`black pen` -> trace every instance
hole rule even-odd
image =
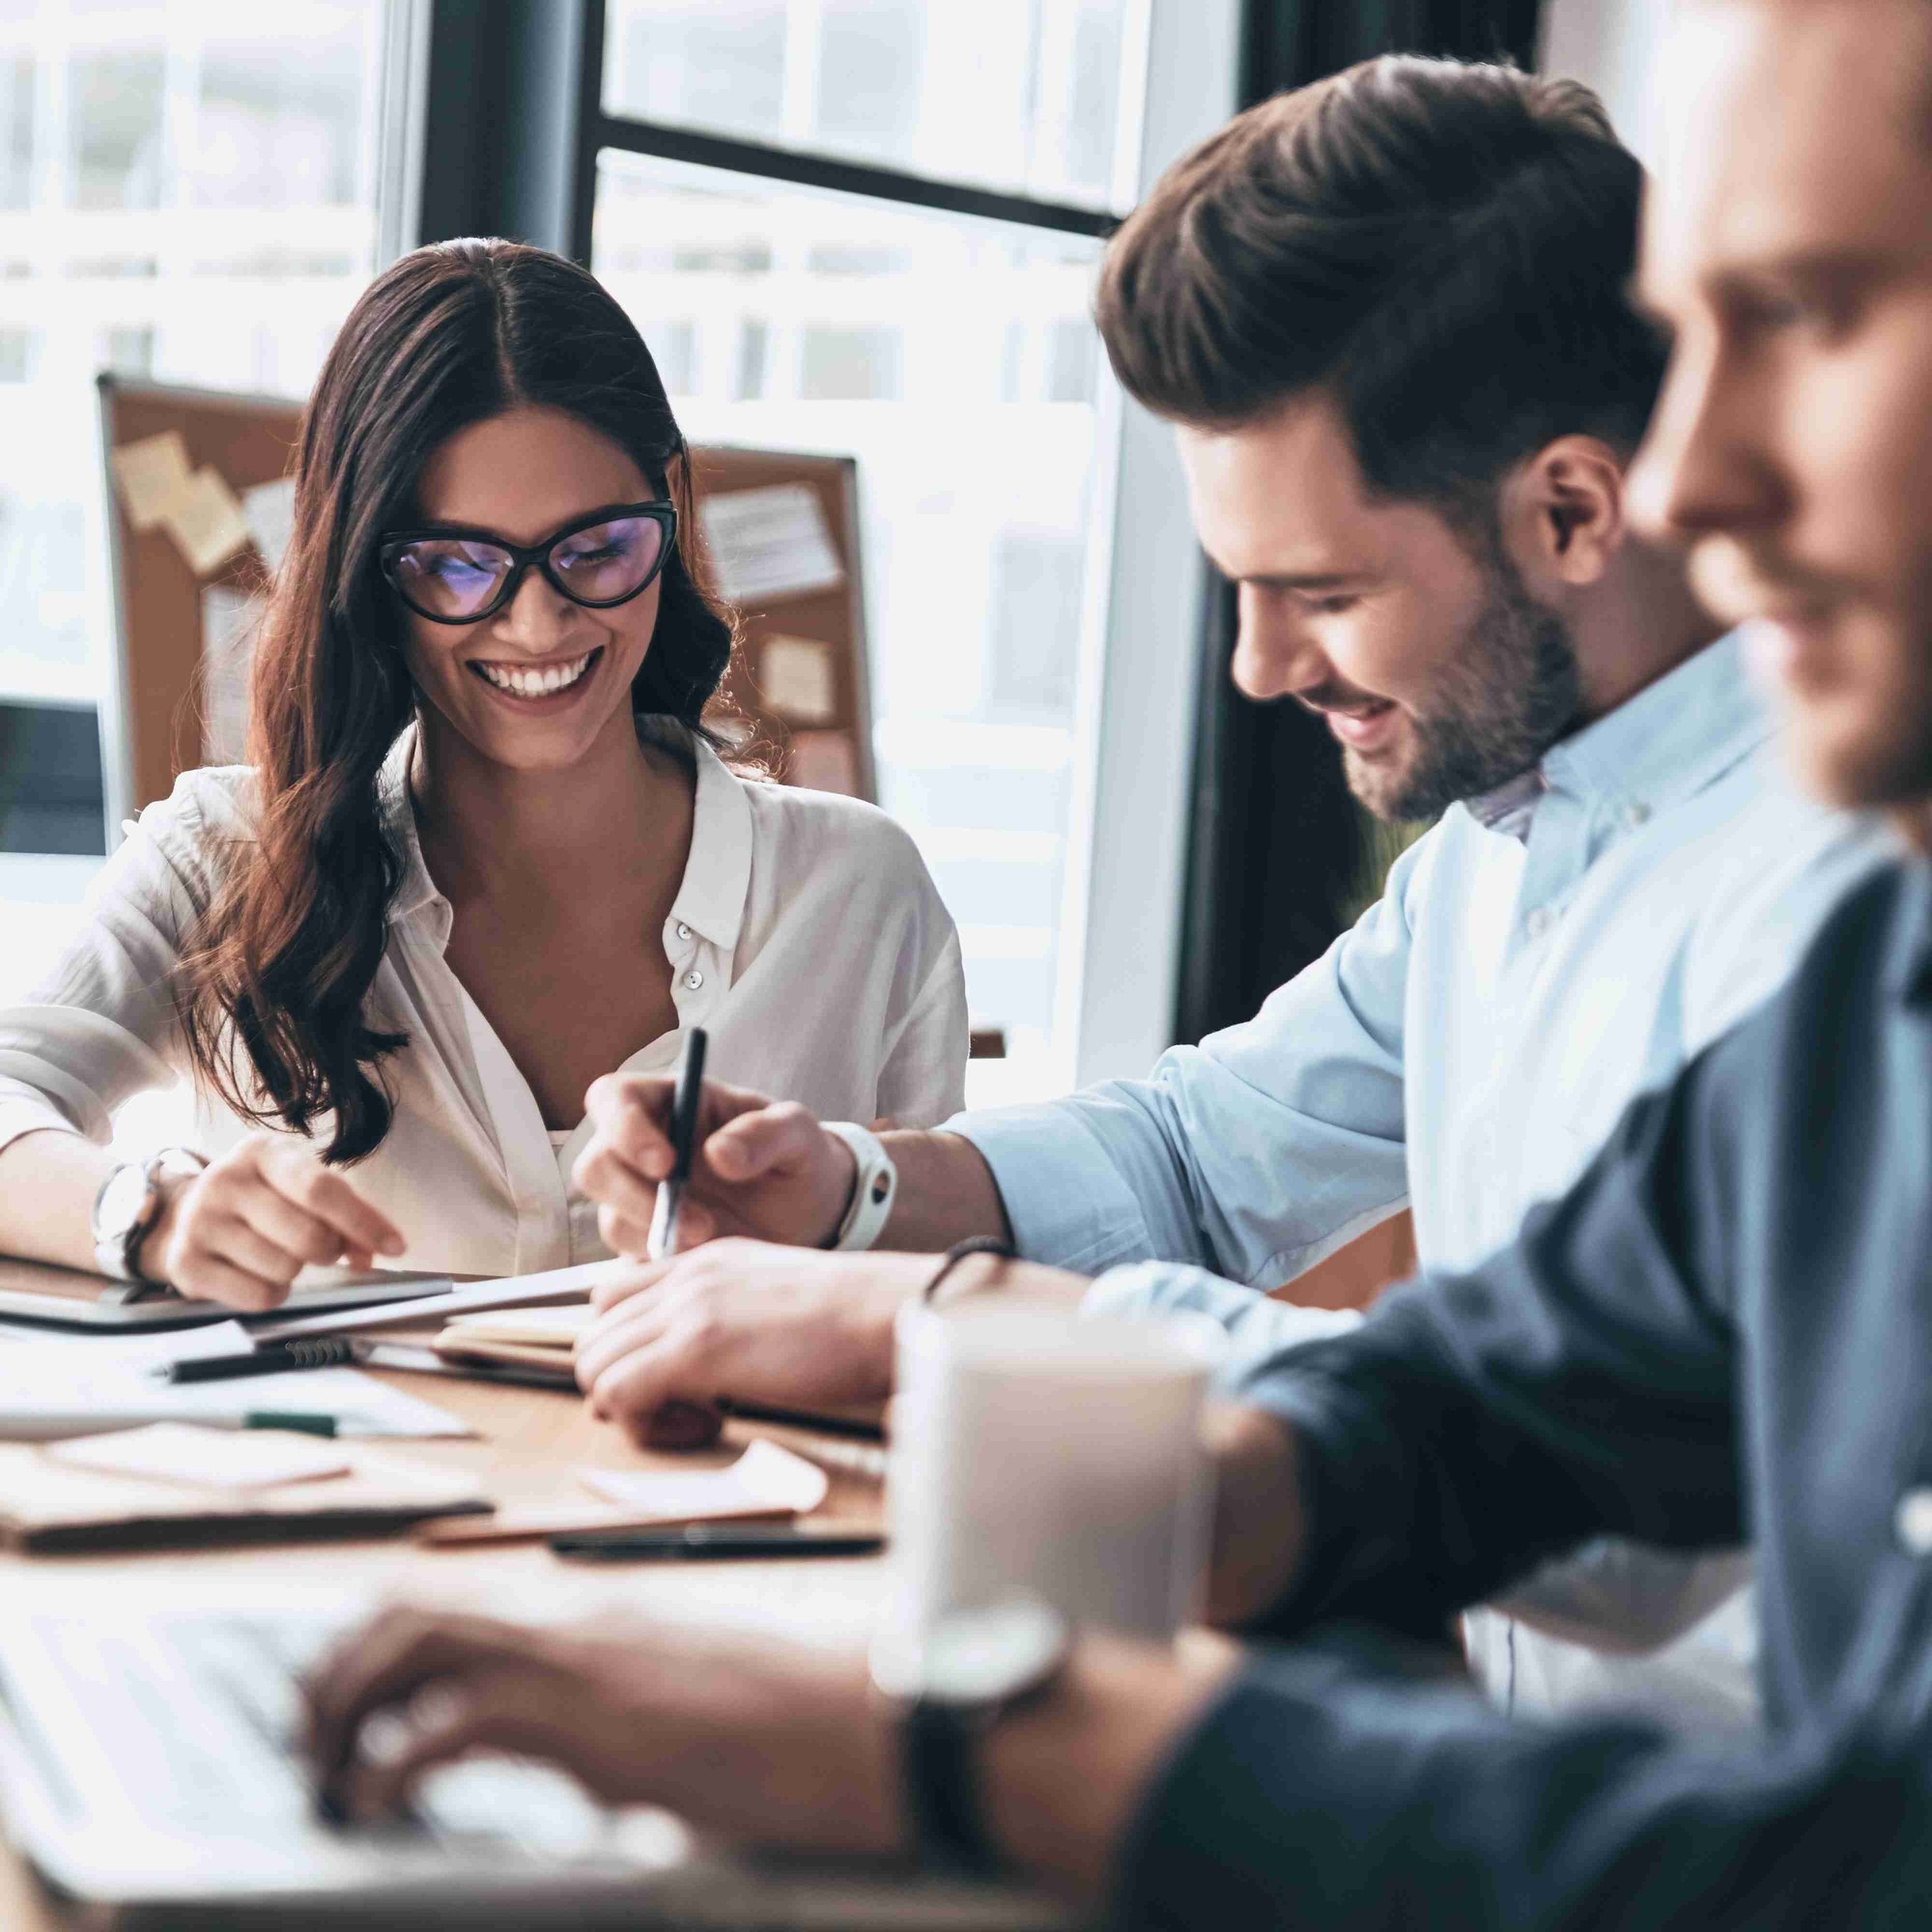
[[[176,1384],[193,1383],[249,1376],[347,1365],[357,1361],[371,1345],[352,1337],[322,1337],[279,1343],[267,1343],[242,1353],[188,1358],[173,1362],[156,1372],[159,1379]]]
[[[673,1158],[671,1172],[660,1182],[647,1241],[646,1258],[655,1262],[676,1253],[681,1206],[694,1155],[700,1106],[707,1039],[703,1029],[693,1027],[685,1036],[674,1091],[669,1128]]]
[[[602,1560],[630,1559],[683,1560],[730,1557],[788,1559],[804,1556],[851,1556],[872,1554],[884,1548],[885,1537],[877,1532],[809,1531],[738,1524],[700,1525],[625,1532],[573,1532],[551,1537],[549,1547],[556,1554],[582,1559]]]

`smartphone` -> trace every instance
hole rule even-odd
[[[883,1533],[817,1529],[774,1523],[716,1523],[645,1530],[562,1533],[548,1540],[550,1548],[560,1555],[584,1560],[674,1560],[729,1557],[776,1559],[813,1556],[854,1556],[877,1553],[886,1547]]]

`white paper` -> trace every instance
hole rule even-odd
[[[129,520],[137,532],[156,528],[190,485],[191,473],[185,442],[177,429],[115,447],[110,461]]]
[[[264,607],[260,600],[217,583],[202,592],[203,632],[201,671],[202,747],[205,766],[242,765],[245,760],[249,678]]]
[[[830,724],[837,717],[837,688],[832,646],[824,641],[781,635],[770,635],[760,643],[757,660],[757,686],[764,699],[780,716],[805,725]]]
[[[823,1502],[830,1487],[828,1475],[814,1463],[762,1437],[749,1446],[737,1462],[725,1469],[681,1473],[584,1470],[581,1478],[592,1492],[639,1514],[661,1514],[667,1521],[770,1512],[810,1513]]]
[[[833,587],[845,580],[816,492],[802,484],[786,484],[712,496],[699,502],[699,517],[722,596],[732,603],[790,597]]]
[[[260,1489],[348,1474],[354,1465],[338,1447],[311,1436],[270,1431],[251,1432],[244,1435],[212,1430],[189,1423],[163,1423],[99,1436],[73,1438],[43,1451],[51,1460],[85,1470],[215,1489]]]
[[[296,489],[294,477],[284,477],[248,488],[242,494],[242,512],[250,537],[270,574],[278,572],[293,533]]]
[[[99,1338],[28,1343],[0,1350],[0,1438],[33,1439],[91,1434],[109,1418],[121,1427],[271,1410],[333,1415],[340,1435],[421,1438],[469,1436],[474,1432],[448,1412],[350,1368],[300,1370],[178,1385],[163,1381],[155,1371],[174,1361],[247,1351],[252,1338],[237,1322],[127,1338]]]
[[[355,1333],[376,1327],[448,1317],[476,1310],[533,1306],[588,1297],[599,1281],[631,1265],[621,1261],[607,1260],[522,1276],[506,1277],[462,1286],[425,1297],[371,1307],[279,1319],[258,1324],[254,1333],[261,1339],[284,1340],[324,1334]]]

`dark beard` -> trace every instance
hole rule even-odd
[[[1453,803],[1490,791],[1525,772],[1574,728],[1581,707],[1581,681],[1573,639],[1563,619],[1531,597],[1496,539],[1487,545],[1488,592],[1430,698],[1428,710],[1410,715],[1413,756],[1401,769],[1386,769],[1344,752],[1349,786],[1367,809],[1384,820],[1432,820]]]

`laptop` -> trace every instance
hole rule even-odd
[[[1026,1892],[904,1875],[880,1866],[753,1858],[709,1846],[662,1810],[605,1810],[552,1768],[509,1759],[473,1759],[427,1778],[410,1817],[376,1827],[327,1823],[296,1743],[302,1673],[367,1607],[74,1609],[71,1592],[61,1605],[28,1603],[0,1609],[0,1810],[6,1836],[53,1890],[89,1907],[88,1922],[133,1927],[380,1926],[764,1928],[833,1932],[1046,1932],[1071,1923],[1063,1909]]]

